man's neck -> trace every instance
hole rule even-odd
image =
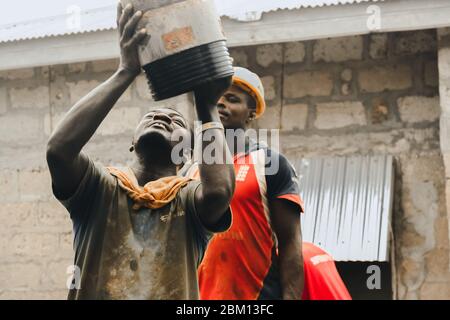
[[[177,166],[173,164],[170,160],[164,161],[168,159],[162,159],[158,157],[154,157],[151,159],[147,159],[137,158],[131,167],[140,186],[144,186],[148,182],[157,180],[164,177],[173,176],[177,174]]]
[[[247,135],[245,134],[234,134],[230,137],[227,136],[227,142],[231,152],[232,152],[234,156],[238,154],[244,153],[247,151],[249,144],[249,139]],[[242,128],[240,129],[235,130],[235,132],[240,132],[244,131],[245,133],[246,129]]]

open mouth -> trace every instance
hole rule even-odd
[[[223,109],[219,109],[218,111],[219,115],[222,119],[225,119],[229,117],[230,116],[229,112],[228,112]]]
[[[153,121],[147,125],[146,128],[154,128],[161,129],[166,131],[170,131],[170,126],[168,124],[161,121]]]

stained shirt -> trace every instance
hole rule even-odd
[[[227,230],[232,222],[229,210],[223,217],[219,224],[212,231],[205,228],[200,220],[195,206],[194,195],[201,182],[192,181],[182,188],[172,202],[162,208],[154,210],[143,208],[137,211],[132,208],[133,202],[119,185],[118,180],[114,177],[100,164],[90,161],[84,177],[75,193],[68,199],[60,200],[69,212],[73,222],[75,263],[80,279],[73,278],[73,288],[69,290],[69,299],[172,299],[180,300],[199,298],[197,270],[209,240],[214,233]],[[58,191],[53,191],[58,199]]]

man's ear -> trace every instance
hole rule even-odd
[[[251,110],[250,109],[249,116],[246,122],[247,122],[247,124],[255,120],[256,118],[256,110]]]

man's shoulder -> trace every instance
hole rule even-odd
[[[284,155],[276,148],[269,147],[266,143],[262,142],[263,143],[255,143],[251,148],[249,153],[252,154],[260,153],[264,152],[265,157],[270,159],[274,159],[275,160],[280,159],[285,162],[289,162],[286,156]]]
[[[265,145],[260,145],[251,152],[260,155],[264,155],[265,175],[268,176],[276,176],[281,173],[285,174],[289,173],[296,177],[297,173],[295,167],[288,158],[277,149],[271,148]]]
[[[183,190],[186,192],[191,192],[196,190],[194,189],[198,189],[197,188],[201,183],[201,181],[199,180],[191,179],[186,183],[187,184],[180,189]]]
[[[195,199],[195,194],[196,190],[201,183],[201,181],[192,179],[188,181],[186,185],[181,188],[178,193],[177,196],[181,201],[182,204],[186,206],[190,204],[187,202],[193,202]]]
[[[88,168],[90,172],[86,172],[86,192],[91,193],[93,197],[98,197],[96,198],[107,196],[112,193],[116,192],[116,189],[120,187],[117,178],[109,171],[110,166],[105,166],[102,162],[95,160],[90,160],[90,164]]]

